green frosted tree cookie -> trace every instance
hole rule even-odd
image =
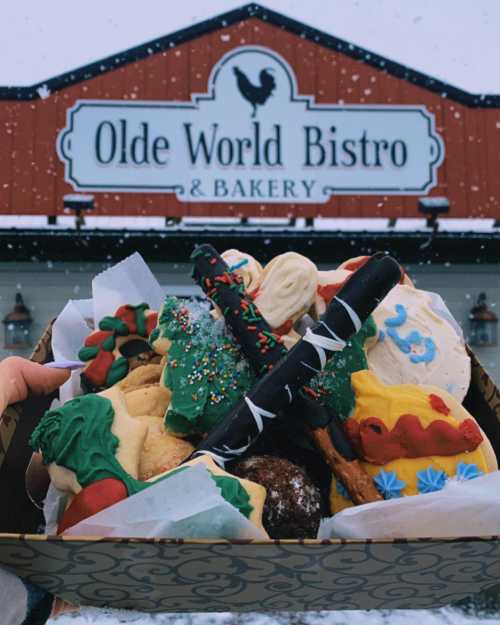
[[[196,317],[174,297],[167,297],[158,320],[158,332],[154,334],[154,339],[168,338],[171,342],[168,354],[168,361],[163,373],[163,382],[172,392],[171,401],[165,417],[165,424],[172,431],[181,434],[208,432],[224,418],[238,403],[246,392],[256,381],[255,376],[234,340],[226,333],[223,321],[214,321],[207,310],[196,311]]]

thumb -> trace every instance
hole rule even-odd
[[[24,400],[30,391],[35,394],[47,394],[55,390],[67,380],[70,375],[70,371],[66,369],[52,369],[19,357],[9,357],[0,363],[0,387],[1,391],[0,396],[4,398],[5,405]]]

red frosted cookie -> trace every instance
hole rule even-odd
[[[81,376],[83,388],[88,392],[94,392],[106,389],[120,381],[128,374],[129,370],[146,363],[157,357],[150,346],[147,340],[156,326],[157,320],[157,312],[150,310],[148,304],[141,304],[136,306],[126,305],[119,307],[114,316],[104,317],[99,323],[99,329],[88,336],[79,354],[79,358],[87,364],[84,369]]]

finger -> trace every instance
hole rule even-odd
[[[58,388],[62,384],[69,378],[70,372],[66,369],[52,369],[46,368],[41,365],[19,357],[10,357],[0,363],[0,386],[3,391],[1,394],[5,399],[8,404],[24,400],[30,391],[35,394],[47,394]]]

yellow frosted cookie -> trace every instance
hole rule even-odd
[[[386,386],[370,371],[359,371],[352,374],[351,379],[356,401],[355,408],[345,425],[346,431],[357,453],[363,467],[373,478],[378,489],[386,499],[436,491],[443,488],[447,479],[454,476],[460,479],[471,479],[485,473],[497,470],[497,461],[491,444],[475,420],[452,395],[434,386],[409,384]],[[331,489],[331,506],[334,513],[352,504],[341,485],[334,480]]]

